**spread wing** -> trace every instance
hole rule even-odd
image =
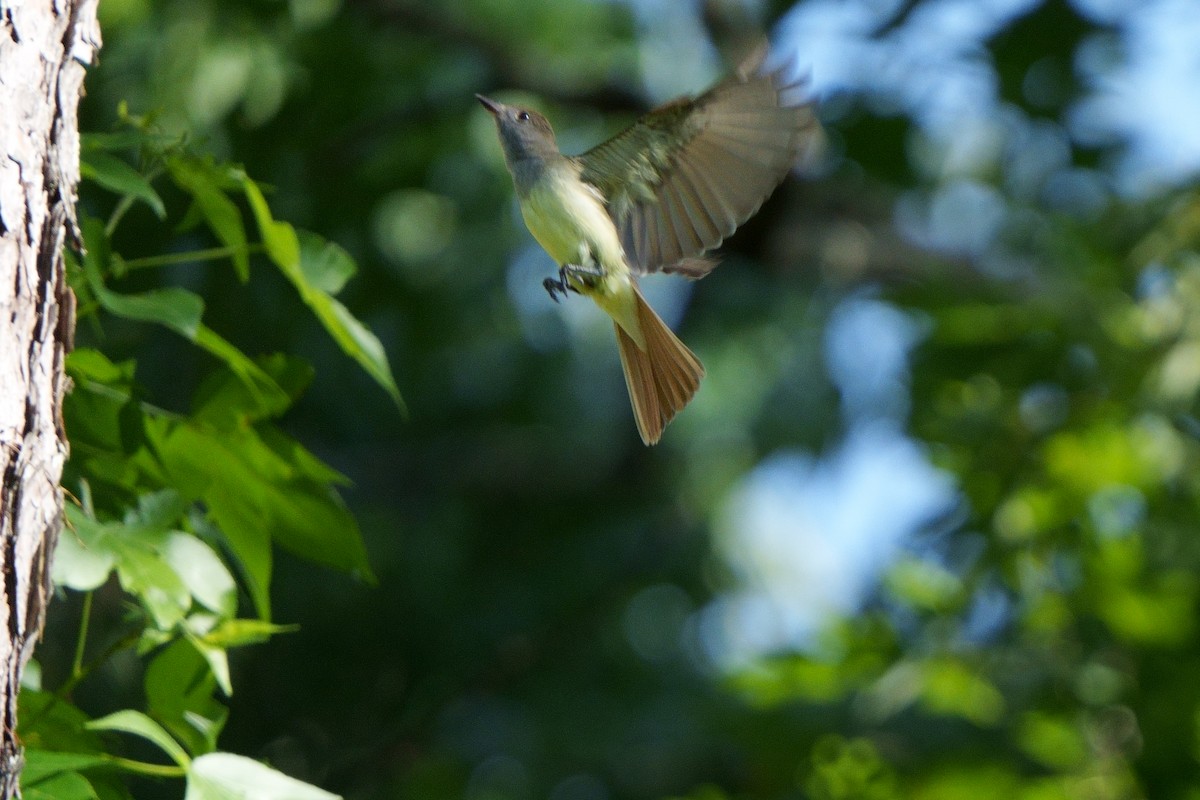
[[[787,84],[780,72],[764,72],[765,46],[748,59],[733,75],[697,98],[680,98],[648,113],[621,133],[578,157],[582,179],[596,186],[603,196],[634,271],[642,273],[660,270],[700,277],[708,272],[716,262],[700,258],[754,214],[792,168],[809,137],[818,132],[818,124],[809,104],[793,104],[786,96],[798,87]]]

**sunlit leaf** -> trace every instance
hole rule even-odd
[[[757,706],[771,707],[799,699],[805,699],[817,702],[827,702],[836,700],[845,695],[849,688],[845,672],[838,663],[824,663],[796,656],[789,658],[773,659],[740,671],[730,679],[733,685]]]
[[[90,722],[85,726],[91,730],[123,732],[141,737],[153,743],[181,767],[187,767],[192,761],[176,740],[157,723],[144,714],[134,710],[122,710]]]
[[[154,619],[156,625],[163,630],[169,629],[182,620],[191,604],[191,595],[180,577],[163,558],[161,554],[135,546],[117,545],[116,569],[123,588],[141,600]],[[114,528],[113,537],[120,537],[126,532]]]
[[[229,668],[228,655],[225,648],[212,645],[199,637],[189,636],[188,640],[205,661],[217,685],[227,697],[231,697],[233,693],[232,681]]]
[[[881,800],[898,800],[895,776],[890,766],[880,755],[873,743],[863,737],[847,741],[836,734],[822,736],[814,745],[812,751],[812,768],[805,783],[809,796],[820,798],[877,798]]]
[[[114,522],[102,523],[90,518],[73,505],[67,505],[67,512],[73,535],[64,536],[66,564],[53,573],[63,584],[81,590],[94,589],[101,585],[110,570],[115,568],[123,588],[142,602],[160,629],[168,629],[181,621],[191,605],[191,595],[186,584],[166,559],[165,554],[169,534],[165,527],[150,526],[139,522],[131,524]]]
[[[908,797],[912,800],[959,800],[966,797],[975,800],[1009,800],[1026,797],[1020,791],[1022,781],[1013,769],[1004,765],[984,762],[980,763],[956,763],[935,766],[928,775],[917,779]]]
[[[84,268],[89,284],[104,308],[114,314],[139,321],[159,323],[181,334],[221,360],[234,371],[250,390],[258,395],[263,403],[286,406],[289,397],[254,361],[201,322],[204,306],[200,296],[180,288],[166,288],[134,295],[125,295],[110,291],[103,283],[104,264],[108,261],[108,240],[98,219],[84,218],[83,228],[87,253],[84,260]]]
[[[181,288],[169,288],[154,290],[138,294],[126,295],[113,293],[93,283],[93,288],[105,309],[118,316],[138,321],[159,323],[190,339],[195,338],[204,308],[203,300],[197,295]]]
[[[81,524],[86,530],[92,523],[75,506],[68,504],[65,509],[69,527],[60,535],[55,552],[51,576],[55,584],[79,591],[91,591],[100,587],[107,579],[115,564],[115,557],[112,551],[106,548],[96,548],[88,546],[77,531]]]
[[[230,648],[266,642],[273,635],[298,631],[299,625],[277,625],[260,620],[242,619],[230,619],[222,622],[216,627],[199,638],[206,643],[215,647]]]
[[[112,362],[103,352],[90,348],[78,348],[67,355],[66,369],[77,382],[81,380],[92,380],[107,384],[129,384],[133,380],[134,362],[128,361],[119,364]]]
[[[1082,431],[1066,431],[1056,436],[1047,444],[1045,457],[1048,471],[1053,478],[1083,493],[1089,494],[1112,485],[1144,486],[1155,479],[1159,466],[1158,461],[1144,445],[1136,429],[1112,424],[1099,424]]]
[[[912,558],[906,558],[897,563],[887,575],[887,587],[900,599],[918,608],[930,610],[945,610],[961,599],[962,583],[951,571],[940,565],[927,560]]]
[[[295,443],[285,450],[277,444],[286,438],[275,434],[268,444],[252,427],[219,429],[198,425],[164,421],[151,427],[155,449],[174,482],[190,495],[203,500],[214,523],[226,537],[245,569],[246,577],[260,617],[267,619],[269,610],[270,540],[307,559],[372,579],[356,522],[327,481],[315,480],[300,469],[308,460],[306,452]]]
[[[195,600],[205,607],[225,617],[232,617],[236,611],[237,602],[235,581],[219,557],[208,545],[192,535],[173,531],[164,544],[163,557],[181,579]]]
[[[338,796],[292,778],[251,759],[229,753],[218,752],[205,755],[194,760],[188,773],[185,800],[337,800]]]

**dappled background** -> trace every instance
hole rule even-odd
[[[334,347],[278,273],[258,268],[244,287],[226,264],[179,264],[165,277],[206,297],[206,323],[249,353],[294,352],[316,365],[316,379],[284,427],[354,482],[345,495],[362,525],[378,586],[280,556],[273,588],[276,620],[301,629],[235,654],[230,718],[220,744],[351,798],[618,800],[652,798],[1133,798],[1200,794],[1200,641],[1197,637],[1197,392],[1200,388],[1200,206],[1191,190],[1200,165],[1200,17],[1192,0],[710,0],[457,0],[441,3],[400,0],[102,0],[103,54],[88,83],[84,128],[112,129],[121,103],[267,184],[276,216],[340,243],[361,267],[340,298],[382,338],[409,415]],[[775,60],[805,77],[827,131],[823,146],[722,249],[723,266],[701,282],[652,277],[646,293],[709,369],[702,391],[653,450],[639,444],[607,319],[578,297],[553,305],[540,285],[554,267],[521,225],[490,117],[473,101],[475,91],[536,105],[553,120],[565,151],[582,151],[656,104],[719,79],[730,54],[759,28],[770,32]],[[212,359],[158,330],[124,329],[103,346],[138,358],[138,378],[158,406],[184,409]],[[148,208],[132,208],[115,245],[141,251],[166,237]],[[136,694],[138,675],[107,676]]]

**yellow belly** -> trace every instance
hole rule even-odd
[[[599,197],[573,174],[548,176],[534,186],[520,204],[525,223],[536,240],[559,265],[574,265],[589,269],[598,269],[602,274],[594,280],[571,282],[582,293],[589,296],[644,349],[645,340],[638,321],[633,276],[626,262],[617,232]]]
[[[573,174],[548,175],[534,186],[521,204],[522,215],[528,228],[536,240],[559,265],[575,264],[582,266],[593,264],[607,271],[625,269],[624,258],[615,227],[599,198]]]

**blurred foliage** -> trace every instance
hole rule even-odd
[[[565,150],[582,150],[657,100],[660,86],[702,87],[754,8],[766,23],[822,3],[675,3],[352,0],[104,0],[102,62],[89,78],[85,129],[103,137],[126,131],[122,102],[173,141],[186,136],[189,155],[146,184],[103,147],[85,153],[84,209],[104,220],[124,195],[119,226],[83,231],[112,245],[102,287],[82,263],[81,306],[126,318],[81,324],[73,358],[72,472],[125,503],[73,518],[80,536],[129,550],[172,529],[141,524],[136,496],[153,486],[127,460],[131,414],[154,445],[193,471],[218,464],[204,455],[234,434],[264,460],[219,470],[227,498],[343,488],[366,549],[345,548],[354,523],[293,506],[270,520],[279,554],[253,539],[270,568],[269,595],[250,567],[234,570],[251,609],[300,630],[228,655],[233,696],[217,701],[212,684],[165,699],[163,670],[197,669],[205,651],[170,643],[142,670],[122,656],[70,684],[71,707],[32,693],[21,716],[79,731],[82,719],[146,705],[175,737],[182,707],[222,723],[203,741],[351,798],[688,798],[1116,798],[1197,796],[1200,721],[1196,462],[1200,423],[1200,203],[1193,186],[1166,183],[1138,193],[1118,189],[1121,141],[1074,135],[1070,121],[1097,81],[1095,67],[1121,58],[1116,23],[1083,2],[1016,2],[975,45],[938,49],[940,1],[847,4],[885,20],[845,50],[847,60],[889,43],[916,42],[919,58],[890,61],[821,98],[830,148],[812,177],[787,183],[723,249],[723,266],[701,282],[646,281],[661,308],[709,367],[703,392],[652,451],[637,443],[608,329],[579,302],[553,307],[539,288],[551,267],[519,225],[491,125],[472,94],[510,91],[548,111]],[[866,591],[823,607],[818,629],[790,637],[783,600],[843,579],[822,541],[845,532],[810,522],[802,502],[783,508],[776,553],[758,556],[767,605],[731,603],[748,578],[727,556],[754,523],[732,500],[773,455],[810,453],[831,487],[841,444],[865,423],[897,427],[951,484],[956,501],[910,530],[895,551],[866,539],[890,569],[865,578]],[[112,579],[86,603],[72,592],[56,603],[38,658],[47,687],[69,681],[81,618],[91,618],[89,641],[121,642],[130,612]],[[913,330],[898,373],[870,359],[894,334],[872,328],[836,359],[830,341],[845,309],[865,299],[891,309]],[[996,90],[980,117],[930,121],[923,108],[962,93],[937,90],[945,49]],[[196,487],[172,501],[180,531],[208,543],[238,513]],[[136,612],[155,631],[216,598],[208,581]],[[321,326],[344,318],[348,308],[380,337],[354,364]],[[768,648],[730,656],[719,630],[754,635],[783,630]],[[300,267],[271,233],[282,220],[322,238],[296,234]],[[399,415],[388,382],[364,363],[392,365],[410,416]],[[299,556],[378,577],[376,587],[295,559]],[[178,797],[178,782],[146,782],[138,797]],[[287,459],[294,481],[281,489],[265,459]],[[869,510],[883,486],[841,499]],[[846,373],[854,368],[877,379],[864,394]],[[215,411],[198,430],[206,397],[240,416]],[[220,268],[181,254],[220,250]],[[259,396],[260,372],[287,392]],[[71,749],[99,753],[92,730]],[[813,551],[784,557],[793,537]],[[95,774],[85,761],[59,772]]]

